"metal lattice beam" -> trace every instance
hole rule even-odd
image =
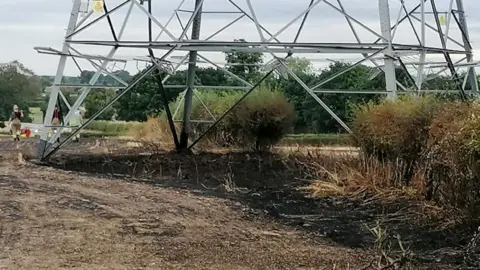
[[[118,88],[118,95],[107,103],[112,104],[149,74],[154,74],[164,103],[167,103],[166,88],[184,88],[182,130],[178,139],[173,124],[178,108],[173,114],[168,111],[173,138],[178,149],[192,148],[204,135],[193,139],[193,143],[188,146],[191,122],[208,123],[212,121],[190,120],[192,99],[196,89],[235,89],[246,92],[244,98],[253,91],[266,77],[274,72],[292,78],[342,126],[349,132],[348,127],[316,93],[379,94],[395,98],[397,94],[406,94],[423,92],[439,92],[443,90],[422,90],[422,84],[448,69],[455,76],[461,68],[466,68],[468,73],[458,91],[472,93],[478,92],[475,68],[479,64],[474,59],[462,0],[418,0],[410,6],[403,0],[378,0],[364,2],[378,10],[379,20],[376,28],[353,15],[348,0],[313,0],[302,2],[300,10],[290,18],[279,14],[285,20],[278,30],[272,31],[264,22],[256,1],[246,0],[224,0],[225,4],[230,6],[230,10],[208,10],[204,8],[211,0],[195,0],[195,5],[186,7],[185,0],[171,0],[177,4],[165,23],[155,12],[164,8],[163,1],[148,1],[147,8],[143,0],[126,0],[116,5],[111,0],[105,0],[104,13],[95,15],[91,10],[80,20],[80,0],[74,0],[62,50],[45,47],[35,47],[39,53],[59,56],[60,58],[54,82],[50,92],[50,98],[41,135],[40,158],[48,158],[64,146],[73,135],[84,128],[108,107],[103,108],[59,144],[55,145],[63,127],[52,136],[48,136],[54,108],[60,97],[69,109],[64,120],[67,124],[77,109],[81,106],[93,88]],[[344,70],[310,87],[304,82],[286,65],[285,59],[297,55],[352,55],[360,57]],[[257,82],[247,81],[206,55],[227,53],[231,52],[260,52],[270,59],[264,66],[267,75]],[[357,66],[368,62],[383,73],[386,80],[385,91],[321,89],[321,87],[341,76]],[[322,10],[328,10],[343,20],[352,37],[350,42],[339,42],[322,39],[302,40],[303,36],[315,36],[306,34],[310,22],[321,17],[315,13]],[[244,86],[201,86],[194,83],[195,71],[200,64],[209,65],[222,71],[233,80],[239,82]],[[79,60],[90,64],[96,71],[88,84],[67,84],[62,81],[68,59],[72,59],[77,69],[81,71]],[[122,63],[126,65],[133,60],[147,63],[148,67],[131,82],[125,82],[106,67],[112,63]],[[124,38],[132,14],[143,17],[148,23],[148,36],[140,40]],[[250,31],[258,36],[259,41],[235,42],[221,36],[239,23],[250,24]],[[209,14],[232,15],[210,35],[202,36],[201,27],[207,27]],[[170,76],[184,65],[188,66],[186,85],[167,84]],[[98,32],[101,21],[106,21],[105,39],[82,38],[81,36],[93,30]],[[117,55],[119,50],[143,50],[148,57],[139,56],[128,60]],[[80,89],[79,96],[73,105],[67,102],[62,88]],[[408,27],[412,42],[407,43],[395,41],[401,33],[400,25]],[[410,86],[403,85],[396,79],[395,72],[398,67],[407,72]],[[101,75],[111,76],[119,85],[100,86],[96,83]],[[441,46],[428,45],[427,31],[432,31],[440,38]],[[455,39],[450,26],[452,20],[459,27],[462,40]],[[444,31],[438,17],[441,12],[448,15]],[[427,18],[427,3],[431,3],[434,19],[429,22]],[[436,10],[439,2],[444,2],[449,8],[445,11]],[[216,117],[206,108],[214,122],[211,128],[225,116]],[[176,58],[179,62],[168,62],[167,57],[177,53]],[[294,33],[288,41],[283,36],[293,28]],[[105,55],[96,52],[103,47],[111,48]],[[123,18],[119,26],[113,18],[120,14]],[[166,78],[158,77],[161,70],[168,71]],[[429,69],[434,71],[432,76],[424,76]],[[463,91],[468,83],[473,91]],[[446,61],[433,60],[441,55]],[[399,12],[392,15],[393,6]],[[188,15],[188,20],[182,20],[183,15]],[[174,25],[177,17],[179,27]],[[158,4],[157,9],[153,8],[152,4]],[[391,16],[396,22],[391,25]],[[272,0],[272,5],[280,2]],[[159,31],[157,36],[154,27]]]

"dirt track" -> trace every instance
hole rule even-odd
[[[0,200],[1,238],[0,269],[7,269],[210,269],[320,269],[351,265],[362,265],[368,261],[368,257],[360,251],[315,242],[303,233],[271,222],[247,218],[240,204],[216,198],[194,195],[187,191],[153,187],[145,184],[109,180],[59,171],[55,169],[30,165],[20,167],[3,162],[0,166]]]

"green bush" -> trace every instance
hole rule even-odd
[[[256,150],[265,150],[276,144],[287,134],[293,131],[295,115],[293,105],[290,104],[282,93],[277,91],[272,91],[265,88],[261,88],[248,97],[233,110],[227,121],[227,130],[237,141],[242,147],[249,148]]]
[[[375,157],[382,161],[395,162],[404,167],[402,170],[404,174],[400,176],[403,181],[409,182],[413,176],[414,170],[417,163],[425,150],[429,133],[429,127],[436,112],[441,108],[442,104],[439,100],[431,96],[423,97],[415,97],[405,96],[395,101],[389,100],[385,100],[379,104],[367,104],[356,108],[352,123],[353,139],[354,143],[363,150],[366,155]]]
[[[279,142],[283,136],[292,130],[294,115],[293,106],[289,104],[282,93],[261,87],[243,100],[233,111],[212,129],[208,133],[201,142],[204,146],[213,145],[223,147],[234,146],[259,150],[265,149]],[[206,91],[198,91],[194,97],[192,103],[192,112],[191,117],[192,123],[191,138],[195,138],[204,133],[211,125],[215,119],[217,119],[233,105],[245,93],[238,91],[220,91],[208,90]],[[175,102],[168,105],[173,113],[177,110],[177,120],[183,115],[183,104],[179,99]],[[167,122],[163,111],[159,116],[159,121]],[[142,134],[148,134],[148,131],[143,131]],[[163,136],[171,136],[168,133]],[[165,127],[166,123],[160,125]],[[205,122],[205,120],[210,120],[210,122]]]
[[[192,110],[191,119],[193,120],[191,134],[190,133],[191,138],[195,138],[206,132],[213,122],[226,112],[241,97],[243,93],[238,91],[223,91],[207,90],[205,91],[197,91],[196,95],[193,99],[192,104]],[[205,146],[212,145],[226,147],[234,145],[235,141],[231,132],[228,132],[228,116],[224,120],[219,123],[212,129],[209,132],[200,143]],[[180,103],[179,111],[179,115],[183,116],[183,103]]]

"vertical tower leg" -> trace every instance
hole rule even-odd
[[[462,28],[463,34],[462,36],[465,50],[467,51],[467,55],[466,55],[468,63],[469,62],[473,62],[473,56],[468,29],[463,2],[463,0],[456,0],[457,5],[458,17],[459,22]],[[476,76],[476,74],[475,67],[471,67],[468,72],[469,80],[470,86],[471,84],[471,89],[476,92],[477,95],[479,90],[478,82]]]
[[[420,63],[417,70],[417,75],[416,86],[419,92],[422,90],[422,86],[424,79],[424,72],[426,55],[425,50],[421,52],[420,59]],[[425,17],[425,2],[426,1],[422,0],[420,1],[421,9],[421,23],[420,21],[421,27],[421,43],[420,45],[424,47],[426,46],[426,33],[425,22],[426,24]]]
[[[397,95],[397,90],[395,68],[393,55],[392,40],[391,27],[390,12],[388,0],[379,0],[378,4],[379,8],[380,22],[381,30],[384,42],[388,44],[388,48],[386,49],[384,54],[386,87],[386,91],[388,92],[387,97],[390,99],[396,99]]]
[[[38,146],[37,157],[42,158],[44,154],[45,149],[49,147],[48,138],[52,118],[54,109],[57,102],[60,90],[58,85],[62,83],[63,76],[66,64],[67,58],[66,54],[69,54],[69,50],[68,43],[64,42],[62,50],[63,55],[60,58],[54,81],[54,84],[51,91],[48,104],[47,110],[45,114],[44,123],[40,135],[40,142]],[[71,14],[68,26],[66,33],[66,38],[74,32],[77,22],[81,4],[81,0],[74,0]]]
[[[180,142],[179,149],[188,149],[188,138],[191,127],[190,118],[191,117],[192,105],[193,89],[195,81],[195,75],[197,56],[197,51],[191,51],[189,57],[189,61],[187,77],[187,88],[184,99],[184,108],[183,121],[182,128],[180,136]],[[199,9],[193,20],[192,25],[192,31],[191,40],[198,40],[200,35],[201,22],[202,12],[202,8],[203,4],[202,0],[195,0],[195,10]]]

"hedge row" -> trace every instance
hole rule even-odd
[[[414,179],[422,179],[427,199],[433,199],[445,205],[458,209],[466,210],[470,217],[476,217],[480,210],[480,104],[476,102],[445,101],[430,97],[405,97],[396,101],[385,101],[377,105],[371,104],[357,108],[352,124],[355,142],[363,151],[366,155],[374,157],[382,161],[396,164],[400,173],[396,181],[402,185],[411,185]]]

